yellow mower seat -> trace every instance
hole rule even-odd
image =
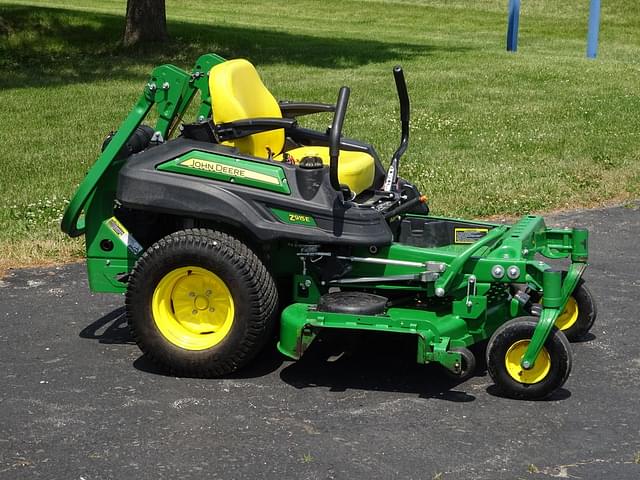
[[[235,59],[218,64],[211,69],[209,77],[209,86],[213,111],[213,120],[216,124],[251,118],[283,118],[277,101],[265,86],[254,66],[245,59]],[[340,152],[338,173],[339,183],[347,185],[355,195],[372,186],[375,172],[375,162],[373,157],[367,153],[344,150]],[[279,129],[255,134],[225,143],[237,148],[241,153],[266,159],[282,160],[285,141],[284,129]],[[306,156],[319,156],[325,165],[329,165],[329,148],[321,146],[305,146],[286,151],[296,163]]]

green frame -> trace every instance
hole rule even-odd
[[[82,181],[64,213],[61,225],[61,230],[73,238],[85,234],[86,244],[88,277],[92,290],[113,293],[123,293],[126,289],[126,278],[139,255],[128,249],[117,248],[121,240],[108,228],[108,220],[113,217],[118,173],[125,159],[118,159],[118,154],[136,129],[144,120],[155,105],[158,117],[155,127],[156,134],[167,139],[189,107],[196,94],[200,92],[200,103],[196,117],[201,120],[211,115],[211,103],[208,82],[208,73],[214,65],[224,62],[224,58],[211,53],[200,56],[190,74],[172,65],[163,65],[155,68],[135,105]],[[104,241],[110,241],[117,247],[110,250],[103,249]]]

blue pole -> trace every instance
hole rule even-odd
[[[507,51],[515,52],[517,49],[518,32],[519,24],[520,0],[510,0],[508,10],[508,20],[507,43]]]
[[[588,26],[587,45],[587,58],[595,58],[597,54],[600,17],[600,0],[591,0]]]

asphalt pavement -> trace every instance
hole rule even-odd
[[[348,353],[340,356],[339,342],[326,341],[313,346],[302,361],[295,363],[281,357],[272,345],[248,368],[226,379],[174,378],[156,370],[140,353],[130,336],[123,317],[123,296],[90,294],[83,264],[11,271],[0,282],[0,479],[166,479],[199,478],[249,479],[276,478],[307,479],[542,479],[547,478],[640,479],[640,319],[637,306],[640,292],[640,210],[638,205],[556,214],[550,223],[586,227],[590,230],[591,265],[585,276],[599,306],[599,316],[588,340],[573,344],[573,372],[562,390],[547,401],[519,401],[498,397],[485,370],[462,384],[450,383],[435,366],[416,366],[411,349],[386,338],[355,342]]]

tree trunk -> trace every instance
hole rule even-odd
[[[126,19],[123,40],[124,45],[131,45],[143,42],[164,42],[168,37],[166,27],[166,23],[165,0],[127,0]]]

